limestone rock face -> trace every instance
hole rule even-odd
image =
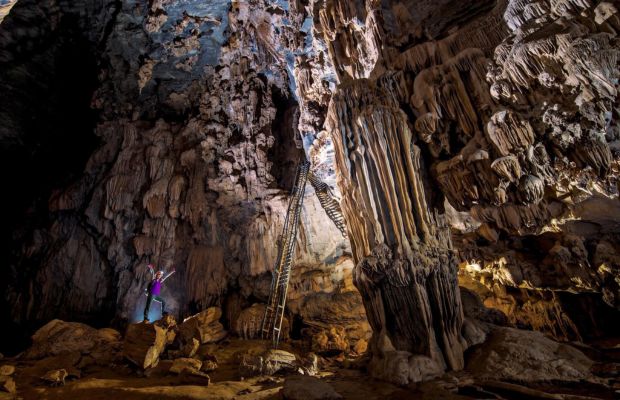
[[[241,311],[235,323],[235,333],[240,337],[244,339],[257,339],[261,338],[261,333],[262,321],[265,313],[266,305],[257,303],[252,305],[252,306]],[[282,333],[281,338],[284,339],[288,338],[290,330],[290,324],[287,318],[285,316],[282,321]]]
[[[498,5],[493,13],[506,27],[500,42],[494,43],[492,52],[486,52],[486,80],[481,89],[488,89],[493,101],[474,98],[476,108],[489,110],[481,119],[486,123],[479,139],[472,138],[454,158],[439,165],[437,171],[450,205],[460,211],[467,211],[483,225],[478,230],[461,236],[455,246],[461,249],[463,264],[462,284],[472,287],[481,283],[487,303],[507,313],[514,323],[542,330],[561,339],[572,339],[603,334],[604,329],[585,325],[579,315],[584,311],[571,304],[585,303],[607,315],[614,315],[613,307],[617,310],[617,268],[596,255],[599,245],[608,254],[617,254],[615,211],[617,204],[618,125],[617,90],[618,63],[617,32],[618,8],[608,2],[551,2],[508,1],[505,8]],[[472,160],[470,152],[481,147],[485,150],[494,174]],[[465,178],[486,176],[485,180],[472,181],[466,191],[448,181],[452,173]],[[473,245],[478,238],[484,238],[485,246]],[[491,284],[486,276],[495,276],[498,282]],[[578,295],[562,295],[565,289]],[[606,18],[596,17],[606,10]],[[505,240],[506,234],[517,239]]]
[[[155,324],[141,323],[129,325],[126,332],[123,345],[123,353],[126,358],[133,363],[141,368],[145,369],[157,366],[159,361],[159,357],[164,350],[168,342],[167,329],[163,327]]]
[[[265,311],[267,305],[261,304],[253,304],[252,306],[241,311],[235,323],[235,332],[240,338],[249,339],[260,338],[261,334],[261,326]],[[288,321],[283,321],[283,325],[288,325]],[[284,332],[288,332],[290,329],[283,329]]]
[[[192,315],[211,306],[238,303],[240,310],[267,299],[271,270],[276,257],[276,244],[283,225],[295,166],[303,154],[303,142],[297,127],[299,112],[287,48],[297,41],[290,23],[296,17],[278,2],[231,3],[222,1],[157,2],[147,5],[131,0],[101,3],[90,0],[58,4],[54,1],[20,0],[0,27],[0,86],[10,88],[17,98],[0,103],[2,158],[18,169],[32,171],[28,187],[42,187],[40,194],[16,190],[21,197],[6,207],[16,209],[18,200],[23,203],[2,232],[8,244],[2,254],[12,272],[6,285],[5,313],[21,325],[41,323],[54,318],[76,318],[93,323],[102,320],[124,323],[142,320],[149,261],[162,269],[176,267],[177,273],[167,280],[162,291],[168,311],[177,317]],[[90,83],[83,103],[91,118],[70,137],[58,137],[67,127],[42,120],[48,115],[60,115],[55,109],[26,113],[19,107],[32,102],[18,93],[47,98],[46,82],[57,82],[66,64],[74,65],[81,57],[62,58],[71,53],[75,37],[83,47],[75,51],[93,59],[93,65],[75,67],[87,75]],[[350,259],[350,245],[326,214],[313,189],[307,190],[294,264],[327,271],[340,261]],[[59,148],[72,148],[85,142],[90,146],[77,152],[85,157],[65,171],[57,171]],[[31,166],[29,148],[55,149]],[[234,329],[234,313],[223,318],[227,328]],[[39,178],[33,169],[49,171],[51,178]],[[160,316],[157,307],[152,307],[152,321]],[[55,16],[41,24],[39,15]],[[71,104],[65,112],[79,113]],[[40,118],[30,124],[30,113]]]
[[[336,327],[332,327],[329,329],[323,329],[311,336],[311,347],[312,351],[321,354],[327,354],[344,352],[348,350],[350,346],[346,339],[346,333],[344,328]]]
[[[362,300],[357,290],[353,284],[353,264],[349,258],[344,258],[331,265],[318,266],[304,264],[296,266],[292,273],[291,284],[289,289],[288,306],[292,313],[300,317],[302,324],[301,332],[303,337],[309,339],[309,346],[318,352],[328,351],[353,351],[358,342],[369,341],[371,334],[371,329],[368,323]],[[338,338],[337,343],[331,340],[327,337]]]

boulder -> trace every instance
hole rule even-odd
[[[359,339],[355,344],[352,349],[355,354],[361,355],[365,353],[367,351],[368,347],[368,343],[369,342],[364,339]]]
[[[121,346],[121,336],[119,332],[111,328],[96,329],[82,323],[68,322],[56,319],[51,321],[36,331],[32,338],[32,346],[25,352],[24,357],[27,359],[38,359],[70,352],[78,352],[82,354],[88,354],[95,359],[104,361],[106,360],[111,361],[118,352]]]
[[[123,346],[123,355],[131,362],[140,367],[145,369],[156,366],[159,360],[159,357],[164,350],[168,342],[168,329],[157,324],[141,323],[130,324],[127,329]]]
[[[173,361],[173,365],[171,366],[169,371],[176,374],[180,374],[186,372],[193,373],[201,370],[202,365],[202,361],[192,358],[178,358]]]
[[[568,345],[556,342],[546,337],[542,333],[502,327],[496,329],[489,335],[488,340],[473,351],[466,368],[480,379],[510,380],[524,382],[551,381],[576,381],[591,377],[591,369],[593,362],[580,351]]]
[[[339,326],[332,326],[328,328],[319,330],[311,335],[311,345],[312,351],[319,354],[328,355],[340,353],[348,351],[349,345],[346,332],[344,328]]]
[[[188,341],[181,344],[180,351],[181,354],[186,357],[192,357],[195,355],[199,348],[200,344],[199,340],[195,338],[190,338],[192,339]]]
[[[343,399],[343,396],[336,392],[332,386],[325,382],[315,377],[299,375],[301,376],[295,376],[287,377],[281,392],[282,396],[285,400],[336,400]]]
[[[282,350],[275,350],[271,349],[264,352],[259,355],[251,354],[242,354],[239,365],[240,375],[246,377],[260,375],[273,375],[278,372],[293,372],[298,370],[300,366],[296,356],[289,352]]]
[[[476,345],[482,343],[486,340],[486,332],[484,329],[483,323],[477,320],[470,319],[468,318],[464,318],[462,329],[462,333],[463,337],[467,342],[469,346]]]
[[[318,374],[319,370],[319,359],[317,355],[313,353],[309,353],[301,360],[301,370],[305,375],[309,375],[313,376]]]
[[[218,367],[218,365],[216,361],[210,360],[205,360],[202,365],[201,371],[206,372],[206,373],[211,372],[217,369]]]
[[[219,307],[211,307],[197,314],[185,319],[181,325],[179,325],[179,335],[183,344],[191,342],[193,338],[197,339],[201,344],[216,342],[224,338],[227,334],[219,320],[221,318],[222,312]]]
[[[4,365],[0,366],[0,376],[8,376],[12,375],[15,371],[15,367],[11,365]]]
[[[40,377],[50,386],[61,386],[65,384],[65,380],[68,375],[67,371],[64,369],[57,369],[48,371],[44,376]]]
[[[0,390],[5,392],[12,393],[16,393],[16,384],[13,378],[9,376],[3,375],[4,376],[0,376]]]
[[[268,375],[272,375],[282,370],[287,371],[294,371],[298,369],[299,365],[296,355],[289,352],[283,350],[271,349],[264,353],[264,365],[263,372]]]
[[[154,324],[169,330],[173,331],[173,330],[177,325],[175,318],[171,315],[169,314],[165,314],[167,315],[162,316],[162,318],[154,322]]]

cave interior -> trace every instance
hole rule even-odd
[[[5,185],[0,206],[9,213],[0,225],[0,400],[7,399],[215,399],[618,399],[620,391],[620,3],[607,0],[0,0],[0,179]]]

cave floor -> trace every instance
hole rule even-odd
[[[17,368],[16,381],[18,389],[18,395],[24,399],[58,400],[75,399],[94,400],[115,398],[132,400],[145,399],[237,399],[241,400],[280,399],[279,393],[284,384],[285,376],[241,378],[238,372],[237,354],[264,346],[260,341],[247,341],[234,339],[223,345],[212,345],[207,350],[218,358],[218,369],[209,373],[211,383],[207,386],[203,378],[186,375],[171,375],[165,372],[170,366],[171,361],[163,360],[147,374],[138,373],[124,364],[113,368],[93,365],[82,370],[82,377],[78,379],[67,379],[65,386],[51,387],[46,385],[39,379],[59,359],[51,358],[35,361],[20,361],[15,364]],[[413,391],[370,378],[361,371],[334,367],[321,371],[321,378],[327,381],[346,399],[372,400],[377,399],[412,399]],[[284,344],[283,349],[294,350]],[[443,398],[466,398],[460,396]]]
[[[237,355],[265,345],[259,341],[248,341],[233,339],[218,345],[208,345],[207,351],[218,359],[218,369],[209,373],[210,382],[207,386],[204,378],[188,375],[172,375],[167,372],[173,361],[161,360],[158,366],[145,373],[138,371],[126,364],[107,366],[90,365],[78,371],[68,371],[80,374],[80,379],[69,377],[64,386],[52,387],[46,385],[40,378],[45,372],[62,363],[62,355],[35,361],[14,360],[11,364],[16,366],[17,397],[25,400],[36,399],[46,400],[153,399],[181,399],[196,400],[235,399],[242,400],[281,399],[281,392],[286,376],[240,378],[238,371]],[[320,378],[328,383],[346,399],[358,400],[401,399],[517,399],[614,399],[614,394],[595,385],[577,384],[571,387],[550,384],[533,388],[527,388],[509,383],[479,384],[474,377],[466,372],[448,374],[440,379],[404,388],[371,378],[364,372],[356,369],[342,368],[340,363],[335,362],[321,369]],[[0,400],[12,398],[3,396],[8,394],[0,392]],[[295,350],[285,345],[284,350]],[[12,360],[6,358],[2,363]]]

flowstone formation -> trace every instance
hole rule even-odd
[[[343,196],[342,209],[347,218],[354,258],[358,261],[354,275],[355,284],[360,289],[374,334],[371,350],[377,359],[372,364],[374,374],[402,383],[423,380],[442,373],[447,368],[460,370],[463,366],[463,351],[466,345],[460,333],[463,318],[456,278],[456,261],[451,251],[449,232],[440,217],[429,209],[422,180],[418,147],[412,144],[412,134],[407,127],[405,116],[395,102],[387,103],[385,94],[368,89],[369,82],[363,80],[346,88],[341,87],[332,99],[328,123],[335,134],[336,159]]]

